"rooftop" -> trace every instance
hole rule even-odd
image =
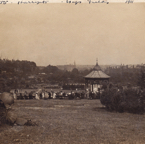
[[[105,79],[103,78],[108,79],[111,77],[109,76],[103,72],[98,64],[98,62],[97,60],[95,67],[94,67],[92,72],[85,76],[85,78],[90,78],[101,79]]]

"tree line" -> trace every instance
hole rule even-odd
[[[7,91],[8,91],[13,88],[29,88],[33,85],[34,86],[38,84],[44,83],[49,84],[57,84],[61,86],[65,83],[84,83],[84,77],[92,71],[92,69],[89,70],[87,69],[80,71],[76,68],[75,67],[72,71],[62,70],[55,66],[49,65],[40,69],[36,64],[36,63],[32,61],[16,60],[0,59],[0,92]],[[144,87],[145,85],[145,66],[143,65],[139,65],[135,67],[134,66],[130,67],[122,65],[123,66],[115,67],[108,67],[103,71],[111,77],[109,81],[115,84],[127,85],[129,83],[134,86],[140,86]]]

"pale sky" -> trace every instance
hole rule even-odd
[[[72,62],[76,61],[76,64],[80,64],[84,65],[91,64],[89,65],[95,64],[97,56],[99,59],[99,64],[138,64],[145,63],[145,4],[83,4],[73,5],[75,4],[44,4],[38,5],[32,4],[26,5],[9,4],[5,5],[0,5],[0,54],[2,58],[25,60],[35,61],[38,66],[57,65],[74,63]]]

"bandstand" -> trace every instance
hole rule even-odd
[[[85,79],[85,87],[88,88],[89,84],[91,86],[91,90],[93,93],[94,89],[94,85],[97,86],[97,92],[98,90],[98,86],[101,86],[103,82],[109,83],[110,76],[109,76],[103,72],[98,64],[98,59],[96,63],[96,64],[91,73],[90,73],[84,77]]]

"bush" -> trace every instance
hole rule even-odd
[[[129,88],[125,90],[119,90],[119,92],[117,88],[110,88],[112,89],[107,89],[102,92],[100,99],[101,103],[106,106],[107,110],[111,111],[122,112],[139,113],[144,113],[145,111],[145,90],[141,90],[141,89],[136,90],[131,88]]]

